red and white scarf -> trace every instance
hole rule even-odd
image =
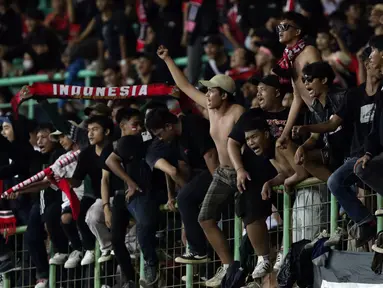
[[[66,166],[78,160],[78,157],[80,153],[80,149],[74,152],[61,159],[56,161],[53,165],[41,171],[35,175],[12,187],[3,193],[1,196],[3,198],[31,184],[42,180],[46,177],[51,183],[53,185],[59,188],[66,195],[69,200],[72,211],[73,220],[77,220],[80,210],[80,202],[77,196],[66,179],[62,179],[58,178],[55,174],[55,170]],[[0,219],[0,230],[1,228],[1,217]]]
[[[136,12],[139,24],[140,24],[140,29],[138,37],[137,42],[136,48],[137,52],[143,52],[144,50],[145,44],[145,40],[147,29],[149,26],[148,22],[145,8],[144,4],[144,0],[137,0],[136,3]]]
[[[89,87],[75,86],[60,84],[36,83],[30,86],[25,86],[12,98],[11,102],[13,110],[17,116],[17,109],[22,101],[22,93],[29,93],[33,95],[33,98],[49,98],[80,99],[103,100],[125,99],[139,97],[147,97],[175,95],[178,90],[177,86],[171,86],[164,84],[136,85],[132,86],[110,87]]]
[[[286,47],[283,53],[283,57],[279,60],[277,65],[283,70],[287,72],[293,68],[293,65],[294,61],[301,52],[305,49],[306,45],[305,40],[301,39],[292,47]],[[288,79],[282,76],[280,80],[281,83],[286,84],[290,83],[291,79]]]
[[[253,67],[245,67],[241,68],[233,69],[227,71],[226,74],[226,75],[230,76],[233,80],[247,80],[251,77],[258,73],[257,69]]]
[[[14,235],[16,232],[16,218],[12,210],[6,210],[4,211],[0,211],[0,233],[4,235],[5,235],[6,241],[7,243],[8,239],[8,236]]]

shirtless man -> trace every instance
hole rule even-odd
[[[290,140],[290,133],[304,102],[308,107],[313,103],[304,84],[300,79],[302,78],[302,70],[305,65],[316,62],[321,61],[321,56],[319,51],[313,46],[306,44],[303,37],[304,37],[307,31],[306,30],[310,25],[305,17],[298,13],[292,12],[288,12],[283,15],[281,23],[277,27],[280,43],[286,45],[286,48],[283,57],[278,65],[288,69],[278,69],[274,70],[274,73],[279,75],[284,74],[291,78],[294,89],[294,98],[291,107],[287,123],[282,134],[275,144],[279,148],[286,149],[291,141]],[[290,73],[281,73],[281,70],[284,70]],[[287,151],[282,152],[287,154]],[[289,156],[294,157],[294,155]]]
[[[210,134],[216,146],[220,165],[214,173],[212,182],[203,202],[199,217],[199,221],[208,240],[223,263],[223,267],[219,268],[215,276],[206,282],[206,286],[211,287],[215,287],[220,285],[228,267],[234,260],[227,241],[222,231],[218,228],[217,223],[221,217],[221,213],[227,202],[237,191],[236,178],[236,172],[229,157],[227,144],[229,135],[233,127],[245,110],[242,106],[232,103],[235,86],[233,79],[225,75],[216,75],[209,81],[199,81],[202,85],[208,88],[206,95],[198,90],[192,85],[188,81],[182,72],[168,55],[168,51],[165,47],[160,46],[157,52],[158,56],[163,59],[168,67],[177,86],[188,96],[195,102],[207,110],[206,114],[210,121]]]

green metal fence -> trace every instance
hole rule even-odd
[[[174,262],[175,257],[181,254],[183,248],[180,239],[181,226],[177,219],[177,214],[166,211],[166,207],[162,207],[166,212],[167,224],[166,237],[159,239],[159,251],[161,258],[161,268],[164,286],[185,286],[189,288],[199,284],[192,279],[198,269],[192,265],[180,266]],[[96,262],[92,267],[69,272],[61,267],[52,266],[50,270],[50,287],[92,287],[99,288],[103,285],[108,285],[117,281],[118,275],[116,268],[117,264],[113,262],[100,265]],[[21,270],[4,275],[3,282],[3,288],[34,287],[34,269],[29,259],[24,259],[25,249],[21,236],[25,231],[26,227],[19,227],[15,236],[15,259],[21,259]],[[290,195],[284,193],[279,213],[283,218],[283,252],[287,253],[292,241],[293,234],[298,232],[294,223],[295,215],[304,207],[292,207],[293,201]],[[315,232],[325,228],[333,233],[339,225],[338,205],[336,199],[328,193],[320,205],[326,212],[323,212],[325,216],[317,227],[311,228]],[[232,213],[228,213],[229,217],[222,221],[222,228],[227,231],[234,252],[235,260],[239,260],[239,251],[242,235],[242,224],[240,219],[236,217]],[[51,81],[46,74],[29,76],[0,79],[0,86],[18,86],[31,84],[35,82],[42,82]],[[317,191],[327,191],[326,185],[315,178],[309,178],[298,185],[295,192],[303,197],[303,190],[308,190],[308,193],[313,193],[313,189]],[[98,76],[94,71],[83,70],[79,72],[78,77],[85,79],[85,85],[90,86],[93,78]],[[31,100],[23,103],[27,108],[27,114],[29,118],[33,118],[35,101]],[[143,264],[142,255],[135,260],[138,272],[143,275]],[[375,202],[374,207],[383,207],[383,198],[378,195]],[[63,81],[68,75],[55,74],[52,81]],[[29,284],[18,285],[15,280],[21,277],[21,282],[29,277]],[[186,58],[176,59],[177,65],[184,66],[187,62]],[[378,231],[383,230],[383,220],[378,218]],[[10,104],[0,104],[0,108],[10,108]],[[274,188],[284,192],[284,186]],[[100,252],[96,248],[96,260]],[[212,260],[217,263],[213,269],[219,266],[218,261]],[[311,206],[319,205],[313,202]],[[315,211],[314,207],[309,211]],[[306,215],[312,218],[314,215]]]

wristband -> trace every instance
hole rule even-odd
[[[106,203],[104,203],[102,207],[103,207],[103,210],[107,204],[109,207],[110,203],[108,202]]]
[[[366,155],[372,158],[374,156],[369,152],[365,152],[365,156]]]
[[[127,64],[127,60],[125,59],[124,59],[120,61],[120,66],[123,66]]]

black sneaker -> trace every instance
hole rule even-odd
[[[159,275],[160,277],[157,267],[157,265],[149,265],[145,264],[144,269],[144,279],[140,279],[139,282],[140,285],[145,288],[149,288],[153,286],[159,279]]]
[[[185,253],[181,256],[177,257],[175,260],[175,262],[185,264],[198,264],[205,263],[209,261],[209,257],[208,259],[207,255],[199,255],[196,253],[190,252],[186,252],[188,253]]]
[[[364,245],[369,241],[375,237],[377,229],[375,220],[374,222],[367,223],[360,226],[359,227],[359,236],[356,240],[356,248],[362,247]]]

